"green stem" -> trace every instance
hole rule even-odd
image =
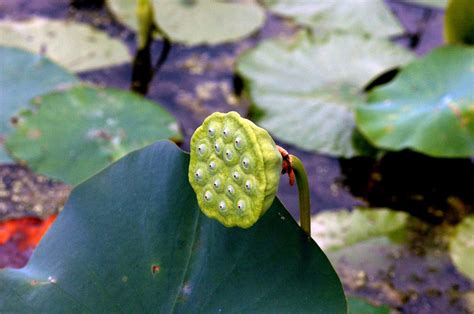
[[[291,166],[294,172],[298,190],[299,198],[300,219],[300,223],[301,227],[305,233],[309,236],[311,236],[311,215],[310,200],[309,185],[307,175],[303,164],[299,158],[293,155],[290,155]]]

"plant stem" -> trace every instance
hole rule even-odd
[[[300,222],[301,227],[305,233],[309,236],[311,236],[311,215],[310,200],[309,185],[307,175],[303,164],[299,158],[293,155],[289,155],[290,159],[291,166],[294,172],[298,190],[299,198]]]
[[[164,36],[163,37],[163,44],[161,52],[159,57],[155,65],[153,72],[153,74],[157,73],[160,69],[167,59],[171,49],[171,42],[168,37]]]

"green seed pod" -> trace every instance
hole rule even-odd
[[[270,135],[263,129],[258,127],[250,121],[241,117],[237,112],[221,113],[216,112],[208,117],[192,136],[190,153],[189,180],[196,194],[200,208],[208,217],[216,219],[228,227],[238,226],[244,228],[252,226],[265,212],[271,205],[275,196],[278,186],[282,164],[282,157]]]

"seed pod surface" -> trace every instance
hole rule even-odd
[[[216,219],[228,227],[238,226],[244,228],[252,226],[271,205],[277,191],[281,168],[282,160],[281,156],[268,132],[258,127],[252,122],[243,118],[236,112],[222,113],[216,112],[206,118],[202,125],[197,128],[191,139],[189,176],[189,180],[196,194],[200,208],[208,217]]]

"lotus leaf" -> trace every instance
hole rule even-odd
[[[353,110],[356,105],[365,101],[364,87],[376,77],[387,70],[408,63],[414,57],[411,53],[385,40],[350,34],[334,34],[324,39],[315,39],[302,32],[294,41],[268,40],[243,54],[238,60],[237,69],[244,79],[251,98],[259,114],[257,118],[258,124],[269,131],[275,137],[304,149],[339,156],[349,157],[368,153],[362,150],[355,139],[360,139],[354,131],[354,123]]]
[[[202,214],[196,201],[195,194],[188,182],[189,155],[181,151],[173,143],[161,142],[130,154],[74,189],[64,209],[36,249],[26,267],[16,270],[12,269],[0,270],[0,312],[71,313],[84,312],[107,313],[230,313],[290,313],[299,312],[346,313],[346,303],[341,284],[329,261],[314,241],[309,240],[280,202],[276,200],[265,215],[251,229],[227,228]]]
[[[375,146],[389,150],[399,150],[408,148],[435,157],[472,157],[474,153],[474,47],[447,46],[436,49],[428,55],[423,58],[413,62],[402,69],[393,81],[388,84],[370,91],[368,98],[368,104],[360,105],[356,111],[356,122],[359,129],[368,140]]]
[[[35,99],[38,108],[37,112],[21,117],[15,130],[7,139],[5,144],[7,148],[15,158],[24,161],[34,170],[38,172],[74,185],[82,181],[129,152],[145,146],[157,140],[172,138],[179,140],[181,136],[176,120],[165,110],[155,103],[135,94],[125,91],[86,86],[78,86],[67,90],[48,94]]]
[[[28,50],[34,53],[44,54],[60,65],[72,71],[77,72],[87,71],[122,64],[130,61],[130,56],[127,47],[120,41],[111,37],[106,33],[95,28],[87,24],[67,21],[46,19],[46,18],[35,17],[22,21],[4,20],[0,21],[0,45],[11,46]]]

